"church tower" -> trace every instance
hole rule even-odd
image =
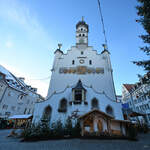
[[[76,44],[77,46],[81,45],[85,45],[88,46],[88,31],[89,33],[88,23],[87,25],[83,18],[82,16],[82,21],[79,21],[76,25]]]

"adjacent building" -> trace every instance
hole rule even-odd
[[[136,112],[138,112],[146,115],[146,119],[149,125],[150,125],[150,83],[144,82],[145,79],[148,78],[146,79],[150,78],[150,74],[146,74],[145,76],[140,79],[138,83],[134,84],[123,84],[122,89],[122,102],[124,103],[128,103],[129,108]],[[140,118],[139,118],[142,122],[144,121],[142,117]]]
[[[37,89],[27,85],[24,82],[24,78],[18,78],[16,77],[10,72],[2,66],[0,64],[0,118],[7,118],[13,115],[14,115],[33,114],[35,102],[45,100],[38,94],[37,93]]]

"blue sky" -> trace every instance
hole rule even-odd
[[[89,45],[94,47],[99,52],[103,51],[102,45],[104,42],[104,38],[102,32],[102,27],[98,10],[97,0],[54,0],[56,1],[48,0],[0,0],[0,64],[11,71],[18,76],[23,76],[26,78],[26,82],[31,85],[38,88],[39,93],[46,96],[50,79],[52,63],[54,54],[53,54],[57,47],[58,42],[63,44],[62,49],[65,53],[71,46],[75,45],[75,24],[84,16],[85,20],[89,25]],[[138,81],[137,74],[144,74],[143,69],[131,63],[134,60],[144,59],[145,57],[144,53],[139,50],[139,47],[143,45],[142,41],[138,36],[144,32],[141,26],[135,22],[137,18],[135,6],[137,5],[136,0],[128,0],[130,1],[120,0],[111,1],[109,0],[101,0],[102,9],[103,13],[109,50],[111,54],[111,59],[113,70],[114,80],[117,94],[121,94],[121,87],[123,83],[134,83]],[[50,78],[43,80],[36,80],[41,79],[49,77]]]

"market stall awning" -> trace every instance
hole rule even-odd
[[[32,114],[28,114],[26,115],[14,115],[9,117],[9,119],[31,119],[33,117]]]

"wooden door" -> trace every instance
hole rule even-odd
[[[98,120],[97,127],[98,127],[98,131],[101,132],[103,131],[103,125],[101,120]]]

